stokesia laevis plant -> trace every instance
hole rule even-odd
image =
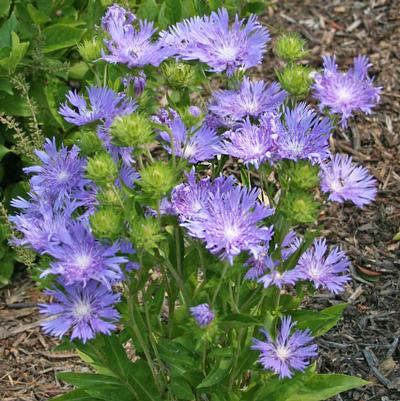
[[[376,181],[364,167],[355,165],[347,155],[332,155],[328,142],[335,128],[334,113],[341,113],[343,127],[356,109],[369,113],[380,96],[367,74],[367,58],[356,57],[354,68],[346,73],[339,72],[334,58],[324,58],[324,70],[301,82],[289,77],[292,70],[277,74],[289,90],[283,90],[279,83],[253,80],[248,69],[261,63],[270,35],[254,15],[245,21],[236,16],[231,24],[226,10],[186,20],[157,34],[151,23],[142,21],[118,5],[110,6],[102,22],[105,45],[95,70],[96,82],[109,82],[110,87],[89,84],[86,92],[70,92],[59,111],[66,121],[84,128],[71,148],[50,140],[37,153],[39,164],[25,169],[31,180],[28,199],[16,198],[11,205],[20,211],[9,219],[15,227],[14,245],[34,249],[41,259],[40,275],[45,281],[49,303],[40,304],[44,332],[64,339],[64,347],[76,348],[96,373],[63,373],[58,376],[78,388],[57,400],[77,399],[124,400],[297,401],[322,400],[366,382],[354,376],[317,374],[317,339],[337,322],[346,305],[340,303],[321,311],[304,310],[302,301],[318,292],[330,292],[333,299],[350,284],[350,261],[345,252],[319,236],[317,225],[319,211],[329,202],[351,202],[362,208],[376,197]],[[294,35],[279,41],[279,52],[289,64],[307,55],[302,40]],[[311,90],[320,103],[319,112],[306,102],[304,94]],[[357,91],[357,104],[348,98]]]

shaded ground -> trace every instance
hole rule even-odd
[[[400,309],[399,280],[399,245],[392,238],[400,229],[400,167],[399,163],[400,99],[400,2],[396,0],[347,1],[291,0],[273,4],[264,20],[269,26],[274,36],[284,30],[293,30],[301,33],[310,43],[312,66],[319,67],[321,63],[320,55],[335,52],[340,65],[350,65],[353,57],[360,53],[370,55],[377,83],[384,88],[381,105],[372,117],[358,117],[347,130],[337,134],[331,144],[336,150],[352,154],[355,160],[368,167],[379,181],[379,196],[374,204],[360,211],[350,206],[332,205],[322,218],[327,236],[332,244],[339,243],[348,251],[353,263],[353,281],[346,292],[339,297],[321,296],[312,300],[312,307],[318,309],[346,300],[351,303],[339,325],[319,341],[321,356],[319,370],[323,372],[341,372],[360,376],[374,382],[368,388],[345,393],[334,400],[391,401],[400,400],[400,353],[398,342],[400,334],[399,313]],[[56,381],[55,373],[59,371],[86,370],[74,354],[49,352],[57,342],[42,335],[37,327],[37,313],[34,308],[39,296],[29,280],[18,276],[14,284],[0,293],[0,400],[5,401],[23,401],[44,400],[63,392],[62,384]],[[274,66],[270,64],[271,53],[267,53],[262,74],[271,78]]]

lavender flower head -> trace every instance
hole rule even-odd
[[[79,283],[71,285],[64,285],[63,290],[56,288],[52,290],[46,290],[45,294],[53,297],[55,301],[50,304],[39,304],[40,309],[40,313],[49,318],[43,321],[41,325],[44,331],[48,334],[62,338],[71,329],[70,340],[79,339],[85,343],[88,340],[92,339],[99,333],[108,335],[116,328],[115,324],[118,320],[120,316],[114,305],[120,301],[120,294],[114,294],[105,287],[95,281],[89,281],[85,287]]]
[[[325,239],[314,240],[312,248],[308,249],[300,258],[298,264],[295,269],[298,271],[302,279],[308,280],[312,282],[316,288],[326,288],[332,293],[336,294],[342,291],[345,283],[350,280],[349,269],[350,261],[344,252],[335,247],[327,254],[328,250]]]
[[[323,165],[320,173],[321,181],[321,188],[324,192],[329,193],[329,200],[342,203],[347,200],[351,201],[357,206],[361,208],[370,203],[375,199],[377,191],[376,180],[369,174],[367,169],[352,162],[352,158],[347,155],[336,154],[327,163]]]
[[[276,156],[276,147],[275,142],[276,136],[273,132],[262,125],[258,126],[251,123],[248,117],[246,120],[239,124],[235,129],[228,131],[224,134],[223,153],[236,157],[244,162],[245,166],[253,165],[257,169],[266,161],[272,163]]]
[[[316,114],[306,103],[302,102],[296,106],[293,110],[286,109],[284,118],[285,122],[281,124],[277,129],[277,133],[278,137],[276,141],[281,158],[291,159],[296,161],[302,159],[308,159],[313,162],[319,162],[327,158],[329,154],[328,150],[330,133],[333,128],[329,118],[319,119]]]
[[[148,64],[156,66],[170,56],[170,49],[163,47],[160,41],[153,41],[152,38],[156,31],[153,27],[153,23],[136,19],[134,15],[118,5],[115,4],[109,7],[105,15],[102,20],[102,28],[107,32],[111,39],[104,41],[110,54],[106,54],[102,50],[102,59],[107,62],[112,63],[119,63],[126,64],[129,68],[142,67]],[[137,23],[138,29],[134,27],[133,23]]]
[[[60,107],[59,112],[65,119],[66,121],[79,126],[87,124],[97,120],[104,120],[110,122],[117,116],[127,115],[133,112],[137,106],[134,100],[126,97],[123,93],[116,93],[108,87],[87,87],[89,101],[89,105],[84,97],[80,95],[75,91],[71,91],[66,95],[67,99],[74,108],[65,103]]]
[[[213,312],[208,304],[204,303],[190,308],[190,312],[193,317],[197,322],[200,327],[204,327],[207,326],[214,320],[215,316]]]
[[[84,178],[86,161],[83,159],[79,158],[79,149],[75,146],[70,149],[63,146],[58,150],[54,138],[53,140],[47,139],[44,145],[44,150],[36,150],[35,153],[43,164],[27,167],[23,169],[25,173],[34,174],[30,180],[30,185],[32,190],[42,197],[46,198],[49,202],[54,203],[54,208],[59,208],[68,196],[69,197],[75,192],[83,190],[84,186],[91,182]]]
[[[175,155],[186,159],[191,163],[195,163],[206,160],[213,159],[217,154],[221,153],[220,139],[215,130],[204,125],[196,130],[193,126],[189,135],[186,127],[181,118],[178,116],[171,120],[168,124],[169,129],[171,130],[174,142],[174,149]],[[171,139],[169,134],[164,131],[160,131],[160,137],[169,143]],[[172,148],[169,146],[164,146],[168,153],[172,154]]]
[[[124,277],[120,267],[121,264],[128,262],[127,258],[115,255],[119,250],[119,245],[116,243],[110,246],[106,246],[95,240],[82,224],[74,223],[70,230],[70,235],[65,238],[62,244],[49,249],[47,252],[57,260],[51,263],[49,268],[43,271],[42,276],[53,274],[61,275],[67,286],[78,282],[84,287],[91,279],[100,282],[108,288],[114,283],[118,282]]]
[[[277,110],[286,98],[287,92],[283,91],[278,83],[273,83],[268,86],[262,81],[252,81],[246,76],[238,90],[221,90],[213,93],[214,100],[209,106],[209,110],[216,115],[220,117],[229,125],[246,117],[258,117],[265,112]]]
[[[297,330],[291,333],[297,322],[292,322],[291,317],[283,317],[281,320],[281,326],[275,340],[270,336],[266,330],[261,330],[266,337],[266,341],[261,341],[254,338],[251,349],[260,351],[260,356],[259,361],[266,370],[270,370],[279,375],[280,379],[293,377],[294,371],[299,371],[303,372],[310,362],[310,359],[317,356],[317,346],[311,343],[313,339],[311,333],[308,329],[303,331]]]
[[[257,279],[261,276],[268,270],[274,269],[279,263],[278,261],[274,261],[268,252],[269,241],[266,241],[266,245],[264,246],[264,250],[260,252],[257,256],[252,256],[245,262],[244,266],[249,268],[244,277],[247,280],[253,280]],[[270,233],[270,239],[272,239],[273,233],[273,226],[269,227]]]
[[[274,285],[280,289],[285,285],[293,285],[303,277],[299,273],[296,269],[293,269],[281,272],[276,268],[271,268],[271,270],[258,279],[257,282],[262,283],[265,289],[269,287],[269,286]]]
[[[376,106],[380,99],[381,87],[373,87],[373,79],[368,76],[368,70],[371,65],[366,56],[359,56],[354,59],[354,66],[345,73],[338,71],[335,57],[324,56],[324,69],[322,73],[317,73],[314,78],[315,82],[313,86],[314,92],[314,97],[320,101],[320,110],[327,106],[331,113],[342,114],[341,123],[343,128],[347,127],[347,122],[354,112],[359,110],[367,114],[371,114],[373,106]]]
[[[160,33],[161,40],[165,45],[170,47],[176,56],[184,60],[199,60],[208,65],[213,72],[225,72],[231,76],[236,70],[250,68],[261,63],[266,43],[271,39],[268,30],[262,26],[253,14],[246,23],[236,15],[234,23],[230,26],[228,13],[226,9],[221,9],[208,16],[191,18],[179,23],[165,31]]]
[[[251,190],[240,186],[236,186],[230,191],[222,193],[218,191],[210,194],[206,213],[198,219],[192,220],[182,223],[188,230],[189,235],[204,240],[206,244],[206,248],[212,253],[218,255],[221,259],[225,259],[231,264],[233,264],[233,258],[238,255],[243,251],[248,251],[256,257],[263,249],[262,243],[269,240],[270,236],[270,230],[266,227],[260,227],[261,221],[274,213],[274,210],[262,205],[258,201],[259,191],[256,189]]]
[[[197,183],[194,166],[188,175],[187,173],[187,183],[180,184],[173,189],[171,195],[171,201],[169,207],[170,211],[179,216],[180,222],[196,220],[206,217],[211,194],[216,192],[223,193],[233,190],[236,180],[233,176],[227,177],[220,176],[212,182],[211,182],[209,178],[203,178]]]
[[[147,77],[144,71],[140,71],[137,76],[128,75],[124,77],[123,77],[121,81],[125,88],[128,88],[131,83],[133,83],[133,87],[135,96],[137,97],[141,96],[144,91],[146,85],[147,79]]]

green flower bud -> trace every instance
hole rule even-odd
[[[289,65],[284,68],[283,72],[275,71],[282,88],[294,96],[303,97],[307,95],[310,89],[312,83],[311,72],[311,68],[304,66],[295,64],[293,65]]]
[[[158,201],[164,196],[173,188],[176,183],[176,179],[174,169],[170,165],[165,163],[161,161],[159,161],[147,166],[140,171],[141,179],[137,184],[141,186],[143,191],[150,199]]]
[[[287,173],[291,184],[299,188],[307,190],[316,187],[319,183],[319,169],[318,165],[312,165],[309,161],[305,160],[301,160],[296,162],[290,161]]]
[[[120,213],[118,209],[110,207],[106,207],[98,210],[90,217],[90,222],[94,235],[100,238],[117,239],[123,228],[123,218],[122,213]]]
[[[175,89],[186,88],[196,83],[196,76],[195,71],[193,67],[187,64],[181,63],[177,63],[173,61],[163,65],[162,70],[164,76],[167,82],[170,87]]]
[[[74,135],[74,143],[80,148],[80,152],[82,155],[89,156],[93,155],[98,152],[101,152],[103,148],[102,142],[95,131],[87,129],[82,129]]]
[[[153,218],[138,218],[132,222],[131,230],[130,231],[132,240],[134,244],[136,249],[141,249],[147,252],[151,253],[155,249],[159,248],[159,244],[163,239],[163,235],[162,235],[160,226],[157,220]]]
[[[313,196],[311,193],[301,190],[296,190],[298,191],[289,192],[286,196],[283,202],[282,211],[285,216],[291,221],[295,224],[309,224],[314,223],[318,216],[319,212],[319,203],[315,201]]]
[[[118,169],[114,162],[112,158],[109,154],[105,152],[101,152],[89,158],[86,168],[86,176],[90,179],[96,184],[104,187],[110,184],[114,184],[114,183],[118,176]]]
[[[154,135],[152,125],[147,117],[139,113],[133,113],[133,114],[116,118],[113,122],[111,128],[111,133],[114,143],[118,146],[126,146],[139,147],[140,145],[147,144],[153,141]]]
[[[286,61],[291,62],[303,58],[308,55],[308,51],[309,50],[305,49],[306,41],[300,37],[297,33],[287,33],[280,36],[277,41],[275,45],[275,49],[277,56]]]
[[[87,62],[92,62],[100,58],[101,56],[102,43],[95,37],[91,39],[86,39],[81,43],[78,46],[78,51],[83,60]]]
[[[110,206],[117,207],[117,208],[121,207],[121,199],[123,199],[123,195],[122,193],[118,188],[114,187],[115,188],[105,188],[97,193],[96,197],[99,203],[103,206]]]

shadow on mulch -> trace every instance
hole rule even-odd
[[[325,228],[323,235],[327,236],[331,244],[339,244],[347,251],[353,262],[353,280],[344,294],[335,297],[322,295],[310,300],[310,307],[320,309],[344,301],[350,303],[341,322],[319,341],[320,354],[319,371],[358,375],[373,382],[371,386],[341,394],[334,401],[400,401],[400,361],[399,338],[400,334],[399,315],[400,308],[399,283],[399,245],[392,238],[400,229],[400,173],[399,156],[400,138],[400,62],[399,58],[400,28],[400,4],[399,0],[341,1],[307,1],[297,0],[283,1],[273,0],[264,19],[274,37],[281,32],[288,30],[300,32],[310,43],[311,66],[321,67],[321,55],[336,54],[340,66],[349,66],[357,54],[369,55],[373,66],[372,70],[378,85],[383,87],[381,104],[370,117],[361,116],[354,119],[347,130],[338,132],[332,142],[334,151],[350,153],[356,161],[369,168],[379,181],[379,194],[375,203],[361,210],[349,206],[331,205],[321,219]],[[11,286],[1,292],[0,299],[0,395],[2,401],[22,401],[45,400],[67,390],[54,378],[57,371],[83,371],[88,370],[73,353],[50,353],[57,341],[41,334],[37,326],[38,314],[34,307],[40,296],[28,279],[21,277]],[[275,65],[271,63],[271,52],[268,52],[258,74],[272,79]]]

